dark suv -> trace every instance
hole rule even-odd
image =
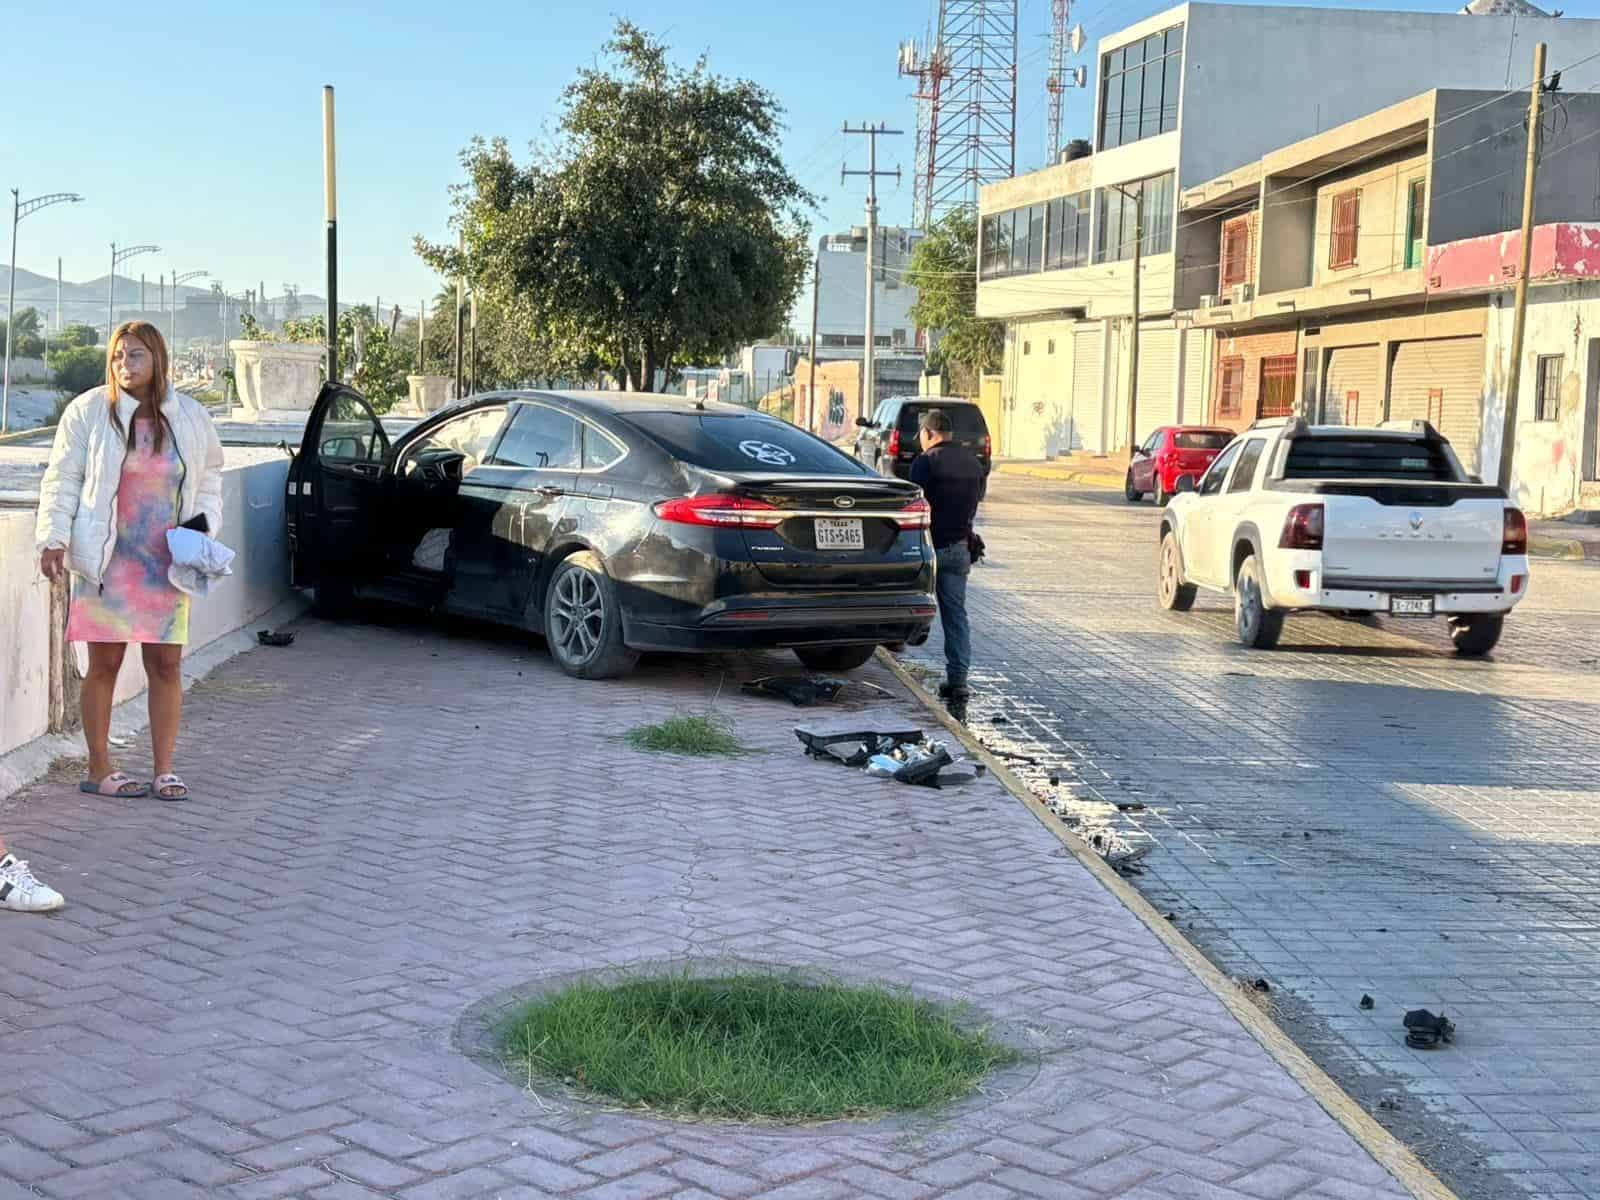
[[[979,457],[987,475],[992,465],[991,440],[985,417],[977,404],[970,400],[948,397],[905,396],[881,400],[872,418],[860,417],[856,423],[860,428],[854,444],[854,453],[859,460],[883,474],[908,479],[911,464],[920,452],[919,421],[922,414],[935,408],[946,412],[952,420],[954,440],[972,449]]]

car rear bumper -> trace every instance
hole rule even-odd
[[[689,621],[670,623],[625,619],[624,640],[631,649],[715,652],[713,651],[780,648],[824,644],[879,644],[899,642],[919,644],[926,639],[937,611],[934,596],[924,593],[892,593],[880,595],[842,594],[793,598],[741,597],[709,606]]]
[[[1378,579],[1326,576],[1322,570],[1318,552],[1296,552],[1283,556],[1290,561],[1280,563],[1269,581],[1270,601],[1274,607],[1292,610],[1320,610],[1389,613],[1393,597],[1427,597],[1433,600],[1433,613],[1439,615],[1509,612],[1526,597],[1531,582],[1526,556],[1503,556],[1496,578],[1480,580]],[[1309,576],[1310,587],[1300,587],[1297,572]]]

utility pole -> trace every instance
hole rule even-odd
[[[63,309],[62,305],[63,293],[63,281],[62,258],[58,256],[57,282],[56,297],[57,302],[56,311],[56,331],[59,336],[63,331]]]
[[[1144,207],[1143,186],[1141,182],[1133,192],[1120,185],[1112,186],[1125,197],[1134,201],[1135,210],[1135,224],[1132,293],[1132,329],[1130,345],[1128,438],[1130,458],[1134,448],[1138,445],[1137,434],[1138,375],[1140,342],[1140,292],[1142,257],[1142,244],[1144,232]]]
[[[476,294],[475,288],[470,297],[470,334],[471,340],[470,363],[470,393],[476,393],[478,378],[478,351],[476,331],[478,315],[477,311]]]
[[[18,227],[21,220],[39,209],[63,202],[79,202],[83,198],[75,193],[56,193],[39,196],[24,202],[20,200],[19,189],[13,188],[11,192],[13,199],[13,215],[11,245],[11,257],[8,290],[6,335],[4,341],[4,361],[3,374],[0,378],[0,434],[8,430],[10,366],[15,318],[15,287]],[[60,306],[60,263],[58,258],[58,322]]]
[[[464,344],[465,296],[464,261],[458,269],[456,296],[454,376],[455,398],[459,400],[464,394]],[[458,233],[458,253],[464,256],[464,230]]]
[[[146,307],[146,273],[141,272],[140,287],[140,303],[139,307],[142,315]]]
[[[1541,41],[1534,49],[1534,78],[1530,93],[1520,254],[1516,285],[1510,367],[1506,396],[1498,479],[1499,486],[1511,496],[1520,381],[1525,330],[1528,285],[1535,214],[1535,187],[1540,135],[1540,103],[1544,85],[1547,45]]]
[[[324,147],[327,299],[327,381],[330,386],[340,381],[338,360],[337,245],[335,126],[334,90],[331,84],[323,87],[323,139]]]
[[[417,370],[418,374],[426,374],[425,342],[426,334],[426,299],[424,296],[419,303],[418,340]]]
[[[902,178],[899,166],[892,172],[878,170],[876,166],[876,140],[878,136],[898,136],[904,132],[888,129],[884,123],[874,127],[864,122],[860,129],[852,129],[846,121],[843,127],[844,134],[866,135],[869,140],[869,168],[865,171],[841,169],[841,184],[846,177],[864,175],[868,178],[866,282],[864,359],[861,403],[863,416],[875,410],[875,377],[874,373],[875,341],[875,251],[878,209],[876,191],[876,177],[892,175],[898,184]]]
[[[819,247],[814,260],[813,287],[813,299],[808,366],[808,379],[807,432],[815,432],[815,390],[820,278],[820,260],[821,252]]]

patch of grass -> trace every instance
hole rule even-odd
[[[652,752],[696,756],[735,756],[745,752],[745,748],[733,734],[726,720],[712,714],[686,714],[672,717],[658,723],[639,726],[628,731],[625,736],[629,745],[636,749]]]
[[[967,1094],[992,1068],[1017,1060],[1018,1052],[992,1039],[987,1031],[958,1024],[961,1011],[885,989],[758,975],[703,978],[674,975],[606,985],[582,982],[528,1004],[503,1028],[502,1048],[519,1073],[575,1081],[587,1090],[635,1106],[679,1114],[801,1122],[927,1109]]]

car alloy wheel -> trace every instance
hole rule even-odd
[[[581,667],[589,662],[603,643],[606,631],[606,612],[599,581],[592,573],[582,570],[571,570],[563,573],[557,581],[554,591],[550,624],[553,648],[572,666]]]
[[[1282,630],[1284,614],[1267,606],[1260,580],[1258,563],[1254,555],[1249,555],[1240,565],[1235,584],[1235,619],[1238,638],[1244,646],[1254,649],[1270,649],[1276,645]]]
[[[1158,597],[1161,605],[1165,610],[1182,612],[1190,610],[1195,602],[1198,589],[1182,582],[1176,535],[1169,531],[1163,534],[1161,545],[1160,570],[1158,581]]]

